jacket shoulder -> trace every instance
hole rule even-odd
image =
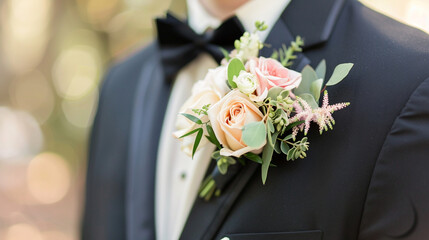
[[[372,9],[357,1],[352,1],[351,8],[351,16],[360,19],[359,23],[362,28],[366,28],[371,35],[366,37],[375,39],[373,38],[383,39],[385,43],[413,54],[424,56],[429,56],[429,34],[428,34],[421,30],[396,20]],[[384,46],[379,46],[380,48],[384,48]]]
[[[141,74],[142,67],[155,53],[156,55],[157,48],[155,43],[151,43],[151,44],[131,55],[122,60],[111,65],[109,69],[106,74],[102,89],[107,90],[111,88],[115,89],[118,87],[127,87],[133,89],[136,85],[138,81]]]

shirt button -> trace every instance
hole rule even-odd
[[[186,179],[186,172],[182,172],[180,175],[180,177],[182,180]]]

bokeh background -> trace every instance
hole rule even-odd
[[[83,202],[88,138],[97,104],[100,83],[104,73],[110,64],[121,59],[143,47],[153,38],[153,18],[162,14],[169,8],[182,17],[186,11],[184,0],[81,0],[0,0],[0,239],[11,240],[71,240],[78,239]],[[429,32],[429,0],[361,0],[367,5],[398,20]]]

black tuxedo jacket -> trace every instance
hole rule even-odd
[[[195,203],[180,239],[221,239],[228,236],[231,240],[258,240],[263,239],[280,240],[352,240],[393,239],[420,240],[429,239],[429,37],[425,33],[404,25],[371,10],[354,0],[293,0],[273,28],[266,42],[277,48],[297,35],[303,36],[306,43],[304,52],[294,66],[298,71],[306,64],[315,65],[324,58],[328,61],[328,74],[332,73],[333,67],[342,62],[354,62],[355,66],[346,80],[340,84],[329,88],[332,102],[351,101],[351,106],[335,114],[336,124],[335,129],[320,136],[317,131],[310,131],[311,143],[307,158],[288,163],[283,156],[274,156],[275,167],[270,168],[266,186],[261,184],[260,165],[247,164],[221,196],[207,203],[199,199]],[[82,232],[84,240],[155,239],[154,202],[155,171],[159,138],[171,86],[164,78],[160,62],[157,41],[127,60],[112,67],[104,81],[92,136],[87,179],[86,204]],[[272,49],[265,49],[261,55],[270,56]]]

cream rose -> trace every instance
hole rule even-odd
[[[221,66],[214,69],[210,69],[204,79],[197,82],[193,86],[191,95],[182,106],[179,112],[193,115],[199,118],[204,122],[208,121],[207,115],[199,115],[192,111],[194,109],[200,109],[209,103],[211,107],[220,100],[229,90],[229,89],[226,83],[227,79],[226,74],[226,67]],[[176,131],[172,134],[177,138],[199,127],[199,125],[191,121],[179,113],[176,123]],[[192,149],[195,138],[195,134],[179,139],[182,140],[181,145],[182,151],[189,155],[192,155]],[[204,136],[201,140],[199,148],[208,143],[208,141]],[[206,131],[204,134],[207,135]]]
[[[208,112],[208,117],[218,141],[222,144],[223,147],[219,153],[224,156],[231,156],[238,157],[248,152],[252,152],[258,155],[262,150],[262,148],[267,142],[257,148],[248,147],[242,140],[242,129],[248,123],[260,121],[263,119],[263,115],[255,104],[244,94],[237,89],[235,89],[229,93],[218,102],[211,107]]]

